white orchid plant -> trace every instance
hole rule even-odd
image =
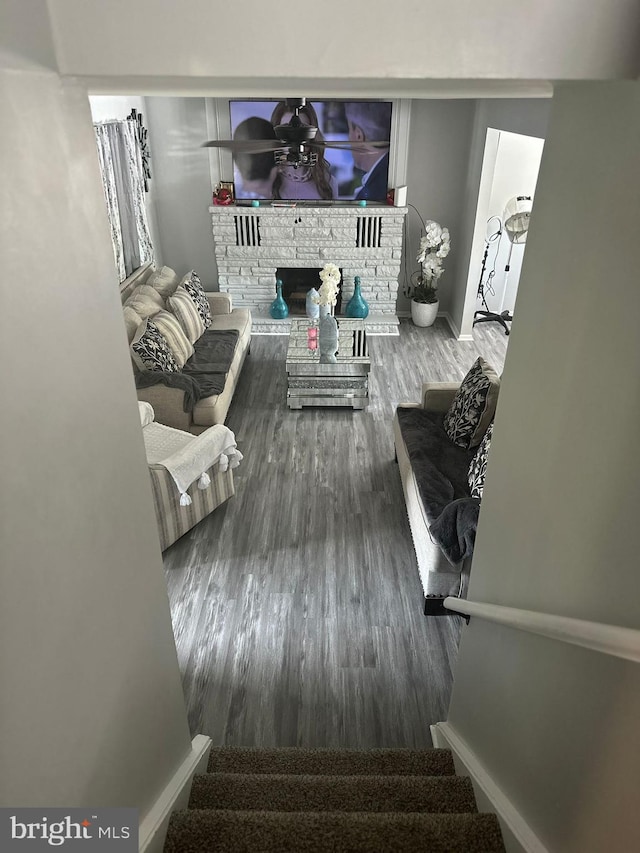
[[[331,308],[336,307],[341,277],[339,269],[335,264],[326,263],[319,275],[322,283],[319,289],[318,304],[331,306]]]
[[[421,271],[413,276],[406,295],[418,302],[427,303],[433,303],[438,301],[437,289],[439,279],[444,271],[442,260],[449,254],[451,247],[449,229],[432,220],[427,220],[425,227],[425,235],[421,238],[419,250],[416,260],[421,264]]]

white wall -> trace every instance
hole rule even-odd
[[[0,68],[2,197],[0,237],[3,262],[0,346],[6,369],[2,372],[0,417],[2,488],[0,518],[2,547],[0,749],[0,803],[8,806],[136,806],[144,813],[191,747],[147,471],[86,90],[74,81],[60,79],[55,73]],[[47,28],[45,9],[31,6],[31,27]],[[33,58],[27,41],[25,65]]]
[[[158,228],[164,263],[181,275],[193,268],[198,272],[206,290],[218,290],[216,266],[209,208],[212,202],[212,187],[208,150],[200,147],[209,137],[204,98],[147,97],[146,101],[150,142],[152,146],[154,170],[153,176]]]
[[[270,88],[277,79],[289,88],[282,95],[299,95],[299,78],[309,78],[304,95],[348,94],[344,87],[362,86],[411,97],[413,92],[427,92],[430,80],[464,82],[471,90],[473,79],[515,81],[534,90],[536,81],[634,76],[639,72],[637,0],[592,0],[586,9],[583,0],[541,0],[517,4],[507,0],[496,0],[479,10],[475,0],[455,0],[451,3],[400,1],[372,6],[367,0],[326,0],[313,20],[312,36],[307,34],[297,0],[281,0],[276,10],[259,0],[237,3],[212,3],[208,0],[112,0],[108,3],[88,3],[84,0],[50,0],[60,67],[64,73],[122,79],[135,77],[160,93],[168,80],[185,93],[217,95],[210,87],[223,84],[222,94],[261,84]]]
[[[489,271],[495,268],[495,275],[492,280],[492,294],[487,288],[485,295],[489,310],[499,313],[504,310],[514,311],[522,264],[527,244],[511,244],[504,227],[504,208],[509,200],[520,195],[528,195],[535,200],[535,190],[544,141],[538,138],[501,131],[498,135],[498,144],[493,170],[493,177],[488,206],[482,210],[480,204],[476,215],[484,225],[487,237],[501,227],[503,236],[490,244],[487,258],[486,273],[482,281],[487,284]],[[481,263],[475,269],[475,282],[479,282]],[[483,308],[483,303],[478,299],[477,308]],[[510,257],[509,271],[504,270]],[[494,217],[488,225],[489,217]]]
[[[0,11],[0,66],[8,68],[40,68],[57,69],[57,62],[50,23],[47,0],[6,0],[2,0]]]
[[[640,189],[640,83],[561,85],[556,93],[537,187],[536,200],[497,414],[468,598],[638,629],[638,561],[635,534],[640,496],[640,456],[635,451],[640,413],[638,366],[640,359],[637,216]],[[549,850],[576,853],[640,849],[640,817],[637,809],[640,773],[640,666],[472,619],[461,642],[449,721],[485,764],[499,787],[509,795]],[[606,251],[593,235],[606,234]]]
[[[146,106],[144,97],[134,95],[120,96],[114,96],[98,95],[89,97],[91,113],[94,122],[109,121],[122,121],[127,119],[132,109],[135,109],[145,117],[146,113]]]
[[[459,242],[460,226],[463,218],[464,184],[476,101],[468,100],[415,100],[411,101],[409,149],[405,182],[408,188],[408,203],[415,206],[424,220],[433,219],[448,227],[452,236],[452,251],[445,263],[445,272],[440,282],[440,311],[447,311],[451,298],[451,286],[456,279],[456,261],[459,256]],[[420,220],[415,211],[410,208],[407,218],[408,238],[404,248],[403,265],[397,308],[401,312],[410,312],[410,303],[402,294],[403,287],[412,272],[420,268],[416,260],[420,238],[423,232]]]

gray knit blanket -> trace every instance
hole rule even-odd
[[[194,345],[194,353],[184,366],[181,372],[171,373],[155,371],[136,374],[136,388],[146,388],[160,383],[168,387],[178,388],[184,391],[183,410],[190,413],[200,399],[220,394],[224,389],[227,375],[234,356],[239,334],[237,330],[214,330],[208,329]]]

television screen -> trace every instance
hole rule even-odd
[[[314,100],[306,103],[299,112],[302,122],[320,129],[315,141],[358,143],[358,149],[322,147],[318,152],[317,162],[313,166],[276,164],[273,152],[259,153],[234,153],[234,176],[236,199],[303,200],[356,200],[385,201],[388,187],[389,147],[367,147],[367,141],[390,141],[392,104],[388,101],[364,101]],[[233,139],[276,139],[273,127],[290,122],[293,111],[285,101],[270,100],[264,101],[230,100],[231,133]]]

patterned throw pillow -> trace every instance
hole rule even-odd
[[[209,303],[204,292],[200,279],[194,270],[184,276],[180,283],[185,289],[194,303],[202,319],[205,329],[209,328],[212,324],[212,320]]]
[[[492,438],[493,426],[493,420],[489,426],[479,446],[477,451],[470,464],[468,475],[468,482],[471,492],[471,497],[482,499],[486,471],[489,451]]]
[[[495,413],[500,382],[499,378],[493,369],[480,356],[464,378],[444,419],[443,426],[449,438],[457,445],[468,449],[479,445]]]
[[[132,358],[137,367],[142,371],[178,372],[180,371],[166,340],[151,320],[147,319],[138,329],[131,345]]]
[[[190,342],[193,344],[201,337],[205,329],[203,320],[198,311],[194,302],[184,287],[180,286],[173,295],[167,301],[167,307],[177,319]]]
[[[194,350],[192,345],[185,334],[177,318],[171,313],[165,310],[161,310],[150,319],[167,342],[176,362],[178,369],[182,369],[185,363],[193,354]]]

